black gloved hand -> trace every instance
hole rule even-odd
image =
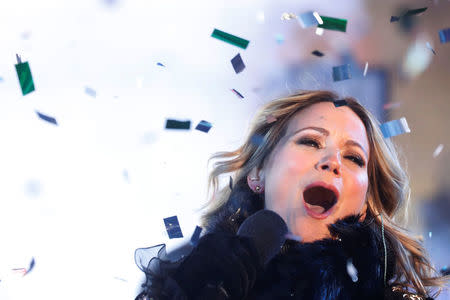
[[[189,299],[201,298],[207,286],[222,286],[225,290],[229,297],[223,297],[230,299],[243,299],[248,293],[255,283],[257,275],[262,269],[262,264],[254,243],[251,239],[245,237],[214,233],[210,233],[201,238],[198,244],[180,265],[173,276],[175,280],[185,292]]]

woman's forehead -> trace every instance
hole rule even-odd
[[[308,127],[316,127],[324,129],[332,134],[341,136],[347,139],[351,139],[357,141],[368,149],[368,140],[365,126],[361,120],[350,108],[345,106],[335,107],[333,103],[329,102],[323,102],[312,105],[295,114],[288,124],[287,135],[295,134],[296,131]]]

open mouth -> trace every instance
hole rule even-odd
[[[330,212],[330,210],[337,202],[337,196],[333,190],[326,188],[322,186],[315,186],[308,188],[304,191],[303,196],[308,213],[312,214],[314,216],[321,216],[319,215],[327,216],[327,212]]]

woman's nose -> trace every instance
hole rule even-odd
[[[341,160],[339,152],[331,154],[329,154],[321,159],[319,162],[316,167],[319,170],[324,171],[328,171],[332,172],[336,175],[340,175],[341,171]]]

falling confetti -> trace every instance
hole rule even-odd
[[[324,29],[322,28],[316,28],[316,32],[315,30],[316,35],[322,36],[324,32]]]
[[[350,259],[347,260],[347,272],[348,274],[351,278],[353,282],[357,282],[358,280],[358,274],[357,270],[353,264],[352,261],[351,257]]]
[[[314,55],[320,57],[324,56],[325,55],[321,52],[317,50],[315,50],[311,53]]]
[[[295,19],[298,17],[294,14],[292,13],[286,13],[286,12],[281,15],[281,20],[288,20]]]
[[[423,7],[425,8],[414,9],[408,10],[404,15],[400,16],[391,16],[390,22],[396,22],[400,20],[401,18],[410,17],[421,13],[427,10],[427,7]]]
[[[426,44],[427,48],[431,50],[434,55],[436,55],[436,54],[435,50],[434,50],[429,42],[426,42]]]
[[[407,123],[406,118],[402,117],[401,119],[391,121],[384,123],[380,125],[380,128],[385,138],[389,138],[395,136],[405,133],[409,133],[411,131],[410,130]]]
[[[276,34],[275,37],[275,39],[278,44],[282,44],[284,41],[284,36],[281,34]]]
[[[196,227],[192,236],[190,240],[190,243],[194,246],[196,246],[198,243],[200,236],[200,235],[202,231],[202,227],[196,226]]]
[[[94,98],[96,97],[96,91],[93,89],[89,87],[85,87],[85,93],[90,96]]]
[[[170,239],[177,238],[183,238],[183,236],[178,220],[177,216],[171,216],[173,217],[164,218],[164,223],[168,234]]]
[[[363,74],[364,78],[366,76],[368,68],[368,62],[366,62]]]
[[[167,119],[166,122],[166,129],[177,129],[188,130],[190,129],[191,121],[182,121],[171,119]]]
[[[231,63],[233,67],[236,74],[240,73],[241,72],[245,69],[245,65],[242,59],[240,54],[238,53],[231,61]]]
[[[15,66],[22,92],[23,96],[24,96],[36,90],[35,89],[35,88],[30,68],[28,62],[22,62],[20,57],[17,53],[16,55],[17,61],[18,62]]]
[[[440,154],[444,147],[444,145],[443,144],[439,144],[435,150],[433,154],[433,158],[435,158]]]
[[[428,235],[430,239],[431,237],[432,239],[432,232],[430,231]]]
[[[57,125],[58,125],[56,119],[52,117],[48,116],[37,111],[35,111],[40,119],[41,119],[52,124]]]
[[[264,142],[264,136],[263,136],[259,134],[256,134],[252,136],[250,142],[251,140],[251,143],[258,147]]]
[[[241,48],[246,49],[249,43],[249,41],[231,34],[222,31],[217,29],[214,29],[212,34],[211,36],[215,38],[223,41]]]
[[[159,62],[157,62],[157,66],[165,67],[165,65]]]
[[[317,12],[310,11],[304,13],[297,17],[300,24],[303,28],[306,28],[316,26],[324,23],[320,16]]]
[[[231,91],[233,91],[238,97],[243,98],[244,98],[244,96],[236,90],[235,89],[231,89]]]
[[[233,188],[233,180],[231,176],[228,178],[230,179],[229,182],[229,187],[231,191]]]
[[[347,20],[343,19],[333,18],[332,17],[320,16],[323,21],[323,24],[319,24],[318,27],[320,28],[338,31],[345,32],[346,32]]]
[[[332,72],[333,79],[335,82],[344,80],[351,79],[350,66],[349,64],[344,64],[346,65],[337,66],[333,67]]]
[[[450,28],[445,28],[447,29],[442,29],[439,31],[439,35],[440,41],[442,44],[446,43],[450,41]]]
[[[347,101],[343,99],[344,100],[338,100],[334,101],[334,103],[335,107],[339,107],[347,105]]]
[[[204,120],[201,120],[198,125],[197,125],[195,129],[203,132],[208,133],[212,126],[212,124],[211,123]]]

